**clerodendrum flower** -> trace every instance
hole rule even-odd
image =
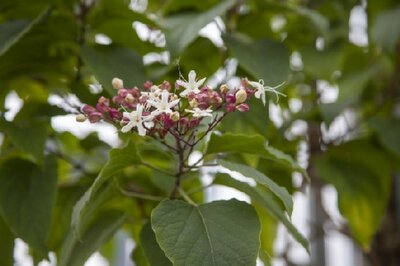
[[[212,110],[208,108],[208,109],[203,110],[199,108],[195,107],[195,108],[192,109],[194,110],[186,109],[184,110],[187,112],[192,113],[192,116],[195,117],[205,117],[207,116],[212,117]]]
[[[264,82],[261,78],[258,82],[254,81],[250,81],[246,79],[247,83],[251,85],[256,91],[254,94],[255,97],[261,100],[264,105],[266,104],[266,97],[265,92],[267,91],[275,93],[276,96],[279,101],[279,95],[286,96],[286,95],[278,91],[276,91],[276,89],[282,86],[285,82],[282,83],[274,87],[266,86],[265,87]]]
[[[124,133],[125,133],[129,132],[132,128],[136,127],[140,136],[145,136],[146,134],[146,129],[143,124],[145,123],[146,127],[147,127],[151,128],[153,125],[153,121],[149,121],[154,117],[150,116],[143,117],[143,107],[145,107],[141,104],[138,104],[135,111],[129,112],[125,112],[123,113],[123,117],[128,119],[130,121],[120,130]]]
[[[153,116],[163,113],[167,114],[172,113],[171,107],[172,108],[176,105],[177,105],[180,100],[178,99],[170,101],[169,96],[170,95],[168,91],[167,90],[163,90],[161,94],[161,100],[159,97],[157,98],[150,99],[146,102],[151,106],[152,106],[156,108],[152,113]]]
[[[185,88],[186,89],[179,94],[181,97],[185,97],[186,96],[191,92],[195,93],[199,93],[200,92],[199,88],[204,82],[206,78],[204,78],[198,81],[196,81],[196,72],[193,70],[192,69],[189,73],[188,78],[190,79],[186,82],[187,81],[177,80],[176,82],[178,85]]]

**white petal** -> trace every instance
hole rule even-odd
[[[141,136],[145,136],[146,134],[146,130],[140,122],[137,126],[138,134]]]
[[[176,83],[180,86],[186,88],[187,88],[188,84],[187,82],[181,80],[177,80]]]
[[[132,128],[133,127],[133,123],[131,122],[128,123],[128,124],[123,127],[122,126],[121,132],[125,133],[129,132]]]
[[[193,70],[192,69],[189,73],[188,78],[189,76],[189,83],[191,83],[195,81],[196,77],[196,72]]]

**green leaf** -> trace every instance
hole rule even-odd
[[[313,78],[320,79],[332,80],[334,71],[337,71],[341,69],[341,65],[344,54],[341,48],[336,48],[326,49],[322,51],[315,50],[317,49],[313,47],[308,47],[301,50],[301,56],[303,63],[305,72],[313,77]]]
[[[49,156],[45,161],[45,165],[41,168],[31,162],[25,160],[14,158],[2,162],[0,166],[0,214],[9,226],[16,237],[20,237],[42,256],[47,255],[47,250],[46,243],[51,222],[53,205],[55,200],[57,176],[57,168],[55,158]]]
[[[109,159],[90,188],[84,194],[74,207],[72,215],[72,227],[75,229],[75,233],[79,236],[84,226],[81,220],[85,216],[88,211],[93,208],[92,204],[97,205],[92,202],[95,196],[102,186],[104,184],[120,171],[129,166],[134,166],[140,162],[135,144],[131,141],[127,146],[121,149],[112,149],[110,152]]]
[[[273,160],[287,167],[289,170],[301,172],[304,176],[308,177],[306,171],[302,168],[288,155],[270,146],[266,146],[266,141],[263,137],[259,135],[255,135],[251,136],[238,134],[231,134],[227,133],[229,134],[219,135],[215,134],[211,135],[206,154],[211,154],[227,152],[236,153],[244,153],[255,154],[267,159]]]
[[[184,265],[255,265],[260,244],[259,240],[260,224],[256,213],[251,206],[243,202],[233,199],[228,201],[216,201],[209,203],[194,206],[182,201],[174,200],[167,200],[162,202],[153,210],[151,222],[157,241],[169,259],[177,266]]]
[[[308,241],[298,231],[290,221],[287,217],[283,209],[279,204],[273,197],[273,196],[247,184],[248,183],[241,182],[235,179],[231,178],[228,174],[224,174],[218,173],[215,178],[213,182],[215,184],[219,184],[234,188],[250,196],[251,200],[256,202],[273,217],[284,225],[292,236],[309,252]]]
[[[193,41],[197,38],[200,30],[209,23],[213,21],[216,17],[221,15],[234,5],[236,1],[234,0],[225,0],[205,12],[199,13],[184,13],[166,18],[165,21],[162,21],[166,28],[165,34],[167,43],[167,47],[170,51],[172,55],[171,57],[174,58],[177,54],[183,50]]]
[[[326,154],[317,158],[316,163],[317,174],[324,180],[334,185],[338,192],[339,209],[344,217],[348,220],[349,226],[353,233],[354,238],[361,244],[363,248],[368,249],[371,240],[379,226],[386,209],[390,193],[391,177],[390,175],[391,171],[390,162],[383,153],[368,140],[356,140],[330,149]]]
[[[126,218],[126,213],[119,211],[108,211],[101,214],[91,225],[79,241],[73,233],[69,233],[65,242],[66,244],[59,259],[59,266],[79,266],[83,265],[90,255],[99,249],[123,224]]]
[[[107,90],[112,95],[116,94],[111,85],[111,82],[114,77],[122,78],[126,87],[141,86],[146,80],[145,72],[141,56],[137,54],[134,50],[115,46],[96,46],[92,47],[86,46],[81,47],[81,55],[84,61],[99,81]]]
[[[14,265],[13,261],[14,245],[14,237],[8,226],[5,223],[1,217],[0,218],[0,265],[5,266],[10,266]]]
[[[148,223],[143,226],[140,236],[141,244],[147,259],[151,266],[152,265],[156,266],[158,265],[163,266],[172,265],[172,264],[165,255],[165,254],[158,244],[156,239],[155,234],[152,229],[150,223]]]
[[[9,48],[20,40],[24,35],[30,31],[32,27],[38,23],[44,16],[48,14],[49,9],[47,9],[39,15],[36,19],[32,20],[14,20],[1,24],[0,25],[0,56],[7,52]]]
[[[395,154],[400,158],[400,121],[396,120],[391,120],[379,117],[373,117],[367,124],[376,132],[381,143],[389,150]]]
[[[371,36],[375,43],[379,44],[384,48],[390,51],[393,51],[400,38],[400,5],[395,8],[393,7],[392,9],[381,12],[377,17],[375,21],[372,25],[371,32]]]
[[[283,44],[267,39],[262,39],[253,41],[243,36],[237,36],[225,35],[224,39],[228,48],[231,52],[233,56],[239,60],[239,65],[253,76],[256,80],[263,79],[266,85],[274,86],[287,80],[289,72],[289,51]]]
[[[7,136],[16,147],[23,151],[27,153],[32,157],[32,161],[35,162],[42,163],[44,158],[44,148],[47,137],[47,123],[43,122],[38,122],[33,120],[29,121],[13,122],[9,122],[5,120],[0,119],[1,131],[5,132]],[[29,131],[29,137],[26,136]]]
[[[285,207],[287,212],[291,215],[293,208],[293,202],[291,196],[285,188],[280,186],[273,181],[262,173],[255,169],[246,165],[220,160],[218,160],[218,164],[232,171],[240,173],[245,176],[252,178],[258,183],[263,185],[276,195],[283,203]]]

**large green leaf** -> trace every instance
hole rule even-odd
[[[397,6],[397,8],[393,8],[380,13],[373,24],[371,30],[371,36],[375,43],[380,44],[384,48],[390,51],[393,51],[400,38],[400,6]]]
[[[236,0],[225,0],[220,3],[207,11],[202,13],[185,13],[173,16],[166,18],[163,22],[166,28],[165,37],[166,35],[167,47],[171,53],[173,58],[180,52],[189,44],[198,37],[198,34],[200,30],[218,16],[222,15],[224,13],[235,4]]]
[[[112,96],[115,92],[111,85],[111,82],[114,77],[122,78],[126,87],[141,86],[146,80],[144,68],[141,56],[137,54],[134,50],[110,45],[112,46],[94,46],[96,47],[84,46],[81,49],[81,54],[86,64],[93,72],[96,77],[108,91]]]
[[[5,223],[1,217],[0,218],[0,265],[5,266],[10,266],[14,265],[13,263],[14,243],[14,237],[8,226]]]
[[[246,165],[220,160],[217,162],[222,166],[232,171],[240,173],[244,176],[252,178],[258,183],[266,187],[278,197],[283,203],[288,213],[291,214],[293,209],[293,202],[291,196],[285,188],[280,186],[273,181],[262,173],[255,169]]]
[[[140,238],[142,247],[144,251],[145,256],[150,264],[151,265],[156,266],[158,265],[163,266],[172,265],[171,261],[165,256],[165,254],[157,242],[154,231],[152,230],[151,225],[152,224],[148,223],[144,225],[140,234]]]
[[[39,15],[36,19],[32,20],[14,20],[1,24],[0,25],[0,56],[6,52],[11,46],[19,41],[25,34],[29,32],[32,27],[38,23],[49,10],[47,9]]]
[[[91,225],[81,238],[77,239],[73,233],[69,233],[65,241],[66,244],[59,259],[59,266],[79,266],[83,265],[90,255],[100,248],[122,225],[126,218],[126,213],[119,211],[108,211],[101,214]]]
[[[251,206],[243,202],[233,199],[228,201],[217,201],[196,206],[191,205],[185,202],[176,200],[167,200],[162,202],[153,210],[151,222],[157,241],[169,259],[176,265],[245,265],[255,265],[260,244],[259,240],[260,224],[256,213]]]
[[[219,135],[215,134],[211,135],[206,154],[211,154],[227,152],[236,153],[246,153],[258,155],[264,158],[272,160],[285,166],[290,170],[294,171],[298,171],[302,173],[306,176],[308,176],[304,169],[299,166],[290,156],[270,146],[267,146],[266,141],[263,137],[259,135],[255,135],[251,136],[238,134],[231,134],[227,133],[229,134]]]
[[[291,222],[286,215],[283,209],[273,196],[260,190],[255,187],[252,187],[246,183],[242,182],[232,178],[229,175],[220,173],[216,175],[213,184],[219,184],[234,188],[245,193],[250,196],[251,200],[256,202],[274,218],[285,226],[291,235],[309,252],[308,242],[301,233],[299,233],[295,226]]]
[[[34,162],[38,162],[42,163],[44,156],[44,148],[47,137],[47,124],[43,122],[38,122],[33,120],[29,121],[15,122],[9,122],[5,120],[0,119],[1,131],[5,132],[7,136],[17,148],[29,154]],[[29,131],[29,137],[26,136]]]
[[[80,234],[83,228],[84,223],[82,223],[81,219],[86,216],[86,212],[90,212],[90,210],[96,205],[93,201],[96,195],[102,186],[104,184],[120,171],[129,166],[133,166],[140,162],[135,144],[131,141],[127,146],[121,149],[114,149],[110,151],[109,159],[90,188],[86,192],[76,204],[73,210],[72,217],[72,226],[75,230],[75,233]],[[94,206],[90,206],[93,204]]]
[[[400,121],[396,120],[391,120],[379,117],[373,117],[367,124],[377,133],[378,137],[381,142],[387,149],[391,151],[399,157],[400,157]]]
[[[49,156],[45,161],[45,165],[41,168],[31,162],[16,158],[10,159],[2,162],[0,166],[0,213],[16,237],[20,237],[26,242],[35,250],[43,256],[48,253],[46,243],[51,222],[53,205],[56,193],[57,170],[55,158]]]
[[[319,176],[324,180],[334,185],[338,192],[339,209],[348,222],[354,237],[363,247],[367,249],[373,236],[378,228],[385,212],[390,192],[391,179],[390,174],[391,169],[390,162],[380,150],[367,140],[356,140],[331,149],[324,155],[317,158],[316,163],[316,169]]]
[[[239,65],[253,76],[256,80],[263,79],[266,85],[272,86],[281,83],[287,79],[289,72],[289,51],[283,44],[267,39],[262,39],[255,41],[253,41],[243,36],[236,36],[226,35],[224,39],[228,48],[231,52],[233,56],[239,60]]]

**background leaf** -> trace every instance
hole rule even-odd
[[[0,213],[15,235],[21,238],[43,256],[47,255],[47,248],[46,243],[51,222],[52,212],[56,194],[57,169],[54,157],[47,157],[43,168],[40,167],[28,161],[16,158],[1,162],[0,169]]]

